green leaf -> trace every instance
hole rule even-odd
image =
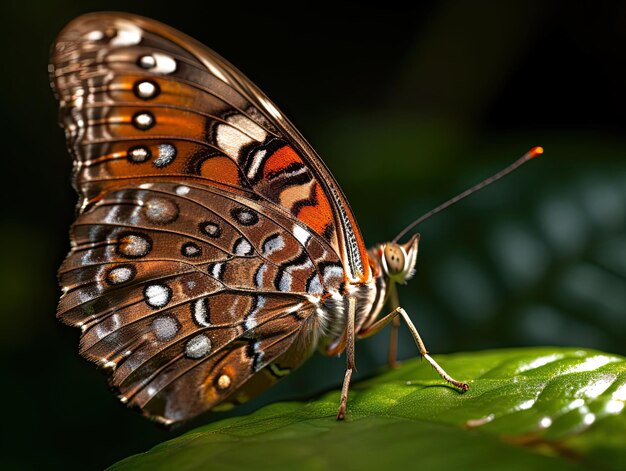
[[[470,383],[471,390],[463,395],[444,384],[426,363],[419,360],[408,361],[401,367],[353,385],[350,393],[347,421],[335,421],[339,391],[332,391],[311,402],[286,402],[269,405],[249,415],[222,420],[199,428],[155,447],[146,453],[128,458],[109,468],[115,470],[275,469],[296,468],[300,470],[337,469],[365,469],[409,465],[429,470],[438,469],[524,470],[529,469],[567,470],[590,466],[597,469],[621,469],[626,459],[626,358],[591,350],[564,348],[530,348],[464,353],[438,357],[441,364],[453,375]]]

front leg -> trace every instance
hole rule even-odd
[[[346,355],[347,365],[343,383],[339,409],[337,416],[337,420],[343,420],[345,417],[349,389],[352,373],[355,367],[355,315],[356,301],[354,297],[348,297],[346,335]]]
[[[366,338],[373,335],[378,332],[389,323],[400,316],[404,319],[418,347],[420,354],[426,359],[442,378],[459,389],[464,392],[470,388],[468,384],[454,379],[430,356],[417,330],[405,310],[400,307],[398,307],[389,314],[379,320],[365,330],[359,333],[359,338]]]

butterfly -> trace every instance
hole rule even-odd
[[[170,27],[149,19],[125,13],[93,13],[76,18],[61,32],[53,48],[50,70],[52,85],[60,103],[60,118],[74,162],[73,183],[79,195],[76,220],[71,227],[71,250],[58,272],[63,293],[58,308],[59,320],[81,329],[80,354],[107,370],[109,383],[121,401],[165,425],[186,420],[208,410],[226,409],[252,398],[292,371],[317,350],[328,355],[346,354],[347,364],[337,418],[345,418],[349,386],[355,365],[355,340],[370,336],[392,323],[390,363],[395,364],[396,331],[401,318],[406,322],[423,356],[447,382],[464,392],[469,386],[452,378],[430,357],[412,321],[398,303],[397,287],[413,277],[419,242],[417,233],[402,244],[396,240],[367,249],[345,195],[320,157],[281,112],[249,79],[210,49]]]

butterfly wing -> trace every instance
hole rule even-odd
[[[325,279],[317,267],[328,262],[329,250],[319,238],[311,237],[304,245],[284,228],[291,222],[281,213],[240,198],[235,202],[229,193],[205,186],[182,186],[177,183],[152,183],[150,190],[131,187],[108,192],[81,214],[72,228],[72,250],[60,270],[60,280],[65,292],[59,304],[59,316],[65,322],[82,328],[81,355],[111,370],[110,382],[124,401],[143,410],[145,414],[167,422],[187,419],[221,402],[246,381],[286,352],[299,334],[313,337],[307,345],[300,345],[298,364],[311,353],[319,327],[309,292],[317,291]],[[237,221],[245,210],[257,222],[246,226]],[[218,380],[226,374],[229,388],[217,388]]]
[[[240,72],[215,53],[191,38],[161,23],[126,13],[94,13],[76,19],[60,34],[53,56],[53,81],[61,102],[62,120],[67,131],[69,144],[77,160],[76,181],[85,206],[106,187],[133,173],[139,182],[167,173],[211,180],[235,188],[246,188],[288,211],[292,216],[326,239],[340,256],[347,280],[354,282],[368,281],[371,277],[365,246],[354,217],[340,188],[320,158],[295,128],[262,92]],[[145,164],[141,170],[127,168],[134,164]]]
[[[78,216],[71,233],[72,249],[59,274],[64,293],[59,306],[59,316],[65,323],[82,327],[81,354],[111,370],[110,381],[123,401],[164,422],[184,420],[226,401],[236,403],[260,391],[309,356],[323,330],[315,305],[326,293],[337,291],[345,280],[366,280],[370,275],[362,239],[346,201],[328,170],[302,137],[262,93],[237,70],[199,43],[160,23],[126,14],[98,13],[76,18],[61,34],[53,51],[51,74],[61,105],[61,119],[75,163],[74,184],[80,196]]]

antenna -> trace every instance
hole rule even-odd
[[[525,163],[543,153],[543,147],[537,146],[531,149],[525,154],[510,165],[497,173],[468,189],[426,213],[414,221],[402,230],[393,240],[394,244],[402,237],[412,229],[427,219],[445,209],[451,206],[470,195],[497,181],[515,170]]]

